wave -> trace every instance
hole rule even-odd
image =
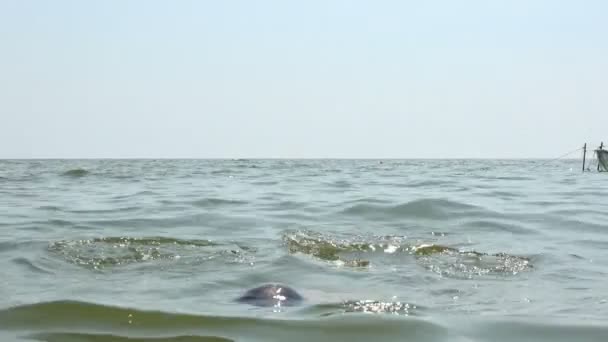
[[[527,228],[522,225],[518,224],[510,223],[498,220],[486,219],[477,219],[473,220],[466,220],[460,224],[461,226],[467,228],[477,228],[477,229],[491,232],[494,231],[501,232],[499,231],[517,234],[527,235],[540,234],[537,230]]]
[[[308,203],[294,201],[286,200],[277,203],[273,203],[266,208],[265,209],[269,211],[278,211],[282,212],[286,210],[293,210],[302,209],[306,207]]]
[[[230,168],[225,168],[221,169],[218,169],[210,171],[209,174],[214,175],[229,175],[235,173],[239,173],[240,171]]]
[[[64,300],[23,305],[0,310],[0,329],[33,339],[52,342],[59,341],[162,341],[170,342],[209,341],[330,341],[344,340],[355,341],[389,341],[404,340],[444,342],[449,341],[536,341],[540,342],[571,341],[604,341],[608,333],[608,327],[604,324],[591,321],[577,322],[557,317],[512,317],[502,318],[473,316],[447,316],[436,318],[425,318],[397,315],[373,315],[357,313],[345,315],[324,315],[336,308],[332,305],[321,305],[313,307],[305,317],[294,318],[279,312],[270,313],[266,316],[247,317],[243,316],[216,316],[208,314],[178,313],[163,311],[149,311],[126,307],[119,307],[79,301]]]
[[[142,190],[144,191],[139,191],[135,193],[114,196],[113,199],[117,200],[124,199],[129,199],[146,196],[151,196],[149,197],[161,195],[161,193],[148,190]]]
[[[271,180],[267,181],[254,181],[250,183],[253,185],[262,186],[266,186],[275,185],[279,184],[279,181]]]
[[[409,335],[422,337],[423,333],[445,335],[444,329],[435,324],[419,319],[382,319],[380,314],[376,320],[367,315],[361,316],[356,313],[371,312],[353,308],[366,307],[364,302],[314,306],[303,310],[308,312],[308,317],[295,319],[279,312],[269,312],[267,317],[226,316],[141,310],[133,308],[112,306],[80,301],[64,300],[23,305],[0,310],[0,328],[11,330],[22,330],[37,331],[29,335],[45,341],[67,340],[71,337],[75,340],[85,340],[91,338],[96,341],[124,340],[183,341],[279,340],[309,339],[318,340],[329,336],[369,340],[378,335],[397,337],[405,332]],[[385,311],[391,314],[410,306],[402,303],[391,305],[376,303],[376,308],[390,308],[394,311]],[[350,317],[344,316],[344,312],[353,312]]]
[[[44,333],[33,334],[28,337],[38,340],[49,342],[80,341],[113,342],[143,342],[147,341],[158,342],[230,342],[235,340],[213,336],[201,336],[183,335],[160,337],[152,337],[148,336],[142,337],[126,336],[122,336],[115,334],[85,333],[66,333],[48,332]]]
[[[442,199],[421,199],[402,204],[390,206],[385,206],[365,204],[358,204],[342,210],[343,214],[363,217],[373,219],[415,218],[422,219],[444,219],[452,217],[459,217],[469,215],[487,215],[488,211],[482,208],[472,205],[459,202]]]
[[[117,206],[112,209],[100,209],[80,210],[82,209],[74,210],[63,210],[58,208],[54,210],[61,211],[68,213],[79,214],[102,214],[121,213],[134,212],[142,209],[142,207],[133,206],[121,207]],[[51,209],[46,209],[49,210]]]
[[[233,200],[217,198],[203,198],[205,199],[201,199],[190,202],[190,204],[194,205],[194,206],[203,208],[212,207],[226,206],[237,205],[243,205],[248,203],[248,202],[237,200]]]
[[[348,200],[344,201],[341,203],[342,205],[347,204],[351,206],[351,207],[361,205],[365,206],[368,205],[381,205],[393,203],[390,200],[381,198],[373,197],[363,197],[365,198],[360,198],[352,200]]]
[[[26,269],[35,273],[48,274],[55,274],[35,264],[34,262],[27,258],[21,257],[19,257],[17,258],[12,259],[12,262],[22,267],[26,268]]]
[[[100,219],[95,220],[79,221],[78,223],[86,226],[100,228],[102,229],[108,227],[128,229],[135,228],[143,228],[148,229],[153,227],[156,228],[170,228],[196,225],[197,226],[204,225],[211,226],[217,222],[224,222],[228,220],[236,221],[235,219],[219,214],[208,212],[203,213],[188,215],[171,216],[167,215],[161,218],[129,216],[128,218]]]
[[[345,180],[337,180],[335,181],[331,181],[333,182],[326,184],[329,186],[334,188],[343,189],[351,188],[353,185],[352,183]]]
[[[394,184],[401,187],[416,188],[433,188],[450,185],[454,185],[455,183],[451,181],[445,180],[440,180],[434,179],[436,180],[421,180],[413,181],[409,183],[406,183]]]

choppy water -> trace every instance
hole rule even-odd
[[[0,161],[0,340],[83,341],[385,341],[402,340],[433,341],[608,341],[608,174],[579,172],[579,160],[554,162],[538,168],[542,161],[494,160],[177,160],[133,160],[9,161]],[[233,301],[249,288],[269,282],[290,284],[306,298],[302,305],[293,307],[257,307]]]

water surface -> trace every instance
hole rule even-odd
[[[605,284],[608,274],[608,176],[600,173],[580,173],[578,160],[551,162],[528,160],[0,160],[0,247],[2,274],[0,292],[0,340],[79,341],[330,341],[346,340],[495,341],[607,341],[608,289]],[[233,301],[247,289],[269,282],[290,284],[305,297],[302,305],[291,307],[257,307]]]

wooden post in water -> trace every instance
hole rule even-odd
[[[597,170],[599,173],[600,169],[599,154],[601,152],[596,152],[598,155],[598,161]],[[603,142],[601,142],[599,149],[600,150],[604,149],[603,148]]]
[[[586,153],[586,144],[587,146],[586,142],[583,147],[583,163],[582,170],[584,173],[585,169],[585,165]]]

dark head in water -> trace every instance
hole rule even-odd
[[[249,290],[243,295],[237,299],[238,302],[251,304],[257,306],[290,306],[299,304],[304,298],[293,289],[287,286],[276,284],[267,284]]]

